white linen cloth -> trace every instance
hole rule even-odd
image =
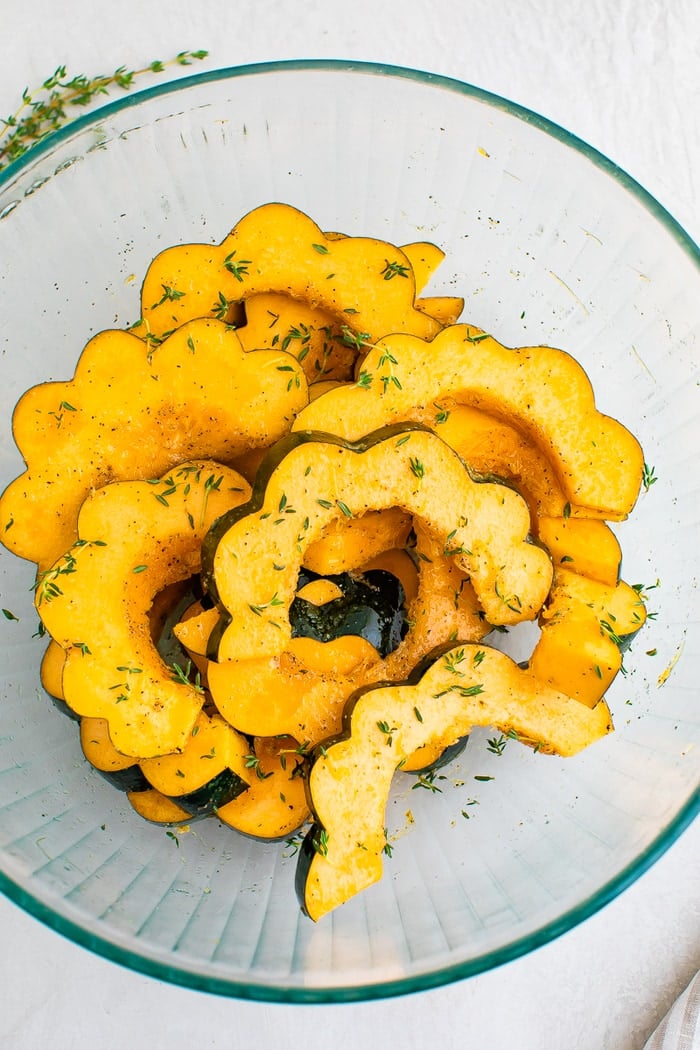
[[[700,1046],[700,972],[698,972],[658,1026],[645,1045],[644,1050],[698,1050]]]

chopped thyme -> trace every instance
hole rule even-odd
[[[379,720],[376,724],[382,734],[384,734],[386,738],[386,742],[387,746],[393,746],[393,734],[397,731],[398,727],[396,726],[391,726],[386,720]]]
[[[252,612],[260,616],[265,609],[272,607],[282,606],[285,602],[279,598],[277,592],[275,592],[270,600],[265,603],[257,605],[249,603],[249,607]]]
[[[435,698],[439,698],[451,692],[455,692],[466,698],[476,696],[482,693],[484,690],[483,684],[478,684],[471,686],[462,686],[455,683],[440,692],[433,694]]]
[[[355,332],[348,324],[341,324],[341,340],[343,344],[359,351],[364,347],[369,345],[370,333],[366,332]],[[352,312],[348,310],[344,312]]]
[[[600,629],[602,634],[610,638],[610,640],[619,647],[622,646],[623,642],[622,638],[617,634],[611,624],[606,620],[599,620]]]
[[[501,734],[499,737],[495,737],[487,740],[487,750],[496,755],[501,756],[506,748],[508,741],[506,737]]]
[[[56,420],[58,429],[60,429],[63,419],[64,412],[75,412],[78,410],[67,401],[62,400],[59,405],[58,411],[50,411],[48,415],[53,416]]]
[[[436,778],[444,780],[444,776],[438,777],[434,769],[424,774],[419,774],[415,783],[412,785],[411,790],[424,789],[434,793],[441,793],[442,789],[435,783]]]
[[[222,292],[218,292],[218,301],[212,305],[212,312],[215,317],[220,320],[224,320],[228,313],[231,302],[226,298]]]
[[[410,267],[404,264],[394,261],[385,260],[386,266],[380,271],[386,281],[390,280],[397,276],[405,278],[408,278],[410,271]]]
[[[470,556],[472,554],[471,550],[463,545],[452,545],[451,541],[454,539],[457,533],[457,529],[453,529],[447,536],[443,549],[443,557],[454,557],[459,555]]]
[[[460,649],[445,656],[444,661],[445,666],[449,672],[456,676],[463,677],[463,672],[457,669],[457,665],[465,660],[465,653],[464,649]]]
[[[258,779],[263,780],[268,778],[273,775],[272,771],[265,772],[260,765],[260,760],[256,755],[251,753],[245,756],[244,761],[245,767],[248,769],[254,770]]]
[[[159,300],[152,305],[151,309],[155,309],[167,301],[176,301],[184,297],[185,295],[184,291],[179,291],[165,284],[160,284],[163,290],[163,294]]]
[[[223,480],[223,475],[220,475],[217,479],[213,473],[205,480],[204,487],[204,495],[200,518],[200,525],[203,525],[205,520],[208,501],[210,493],[214,491],[220,491],[220,487]]]
[[[201,673],[197,671],[194,677],[194,682],[191,678],[192,666],[192,662],[188,660],[184,668],[176,662],[169,665],[172,672],[171,680],[188,686],[195,689],[195,691],[202,693],[204,692],[201,682]]]
[[[224,268],[233,275],[235,279],[242,283],[244,275],[248,275],[248,268],[251,264],[251,260],[242,259],[238,260],[235,259],[236,251],[234,250],[224,259]]]
[[[422,479],[425,475],[425,467],[421,460],[416,457],[411,457],[409,461],[412,473],[419,479]]]
[[[315,851],[321,856],[325,857],[328,853],[329,834],[325,828],[319,828],[317,834],[312,837],[312,845]]]
[[[522,608],[522,602],[517,594],[508,598],[501,593],[498,586],[497,581],[494,585],[494,589],[497,596],[508,609],[517,614],[521,612]]]
[[[58,582],[59,577],[77,572],[77,560],[73,552],[81,548],[106,546],[105,542],[100,540],[89,541],[79,538],[59,560],[55,565],[48,569],[38,573],[33,588],[36,594],[36,604],[40,606],[43,602],[47,603],[64,594]]]
[[[651,487],[658,479],[655,473],[655,468],[644,462],[643,467],[642,483],[645,491],[648,492]]]
[[[470,331],[468,330],[465,341],[471,344],[477,344],[491,337],[488,333],[481,333],[476,335],[472,335]]]

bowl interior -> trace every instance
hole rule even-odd
[[[2,717],[0,721],[0,884],[17,902],[82,944],[160,977],[227,994],[284,1000],[353,999],[415,990],[483,970],[544,942],[585,917],[632,881],[675,837],[696,812],[699,762],[697,702],[699,643],[694,556],[700,512],[697,481],[700,290],[698,251],[661,207],[614,165],[546,121],[468,86],[405,71],[320,61],[214,72],[124,98],[39,146],[0,180],[0,427],[0,479],[3,486],[24,468],[10,436],[11,409],[25,388],[48,379],[69,379],[83,344],[99,329],[127,326],[139,317],[139,285],[151,257],[171,243],[221,240],[239,216],[273,199],[301,207],[325,229],[379,237],[397,244],[431,239],[447,251],[431,290],[466,297],[465,317],[508,345],[556,345],[574,354],[590,374],[599,406],[636,432],[658,479],[640,498],[631,520],[615,527],[624,550],[623,575],[628,582],[645,584],[654,616],[636,639],[609,696],[617,732],[573,760],[545,758],[512,744],[499,757],[487,749],[488,731],[479,731],[433,790],[418,790],[407,776],[396,783],[386,817],[394,848],[382,882],[316,925],[300,914],[294,895],[294,845],[255,843],[207,819],[180,836],[143,823],[82,758],[74,724],[57,712],[39,686],[38,669],[43,649],[31,600],[32,566],[1,551],[2,625]]]

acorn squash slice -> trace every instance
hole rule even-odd
[[[445,251],[432,242],[411,242],[401,246],[401,251],[408,261],[413,272],[416,294],[422,293],[445,257]]]
[[[636,589],[622,581],[609,585],[565,568],[555,567],[553,586],[540,619],[541,632],[529,661],[530,671],[551,688],[565,690],[567,694],[592,707],[601,699],[622,667],[624,645],[644,625],[646,614],[645,605]]]
[[[485,477],[494,476],[508,481],[527,500],[533,519],[545,514],[562,516],[569,500],[552,465],[544,452],[523,432],[504,420],[471,405],[458,404],[451,398],[439,400],[413,413],[450,445],[475,472]]]
[[[219,618],[218,610],[214,607],[197,600],[185,609],[178,621],[173,627],[173,634],[186,653],[188,657],[197,668],[204,679],[208,670],[208,661],[206,656],[209,637]]]
[[[193,320],[147,356],[142,341],[127,332],[109,331],[98,334],[85,346],[72,381],[40,384],[22,395],[13,417],[14,438],[29,468],[6,489],[0,501],[3,542],[17,554],[47,567],[65,552],[76,539],[77,513],[84,498],[94,489],[112,481],[155,478],[185,460],[208,458],[228,462],[252,447],[269,445],[288,430],[292,419],[307,399],[306,381],[299,365],[288,353],[268,350],[246,355],[234,331],[219,320]]]
[[[203,711],[198,716],[183,747],[180,752],[141,760],[140,767],[149,785],[193,816],[206,816],[247,790],[252,778],[246,759],[249,752],[248,741],[217,714],[210,715]]]
[[[399,507],[391,507],[383,510],[368,512],[358,517],[349,518],[344,515],[330,522],[324,530],[322,535],[307,547],[304,554],[304,567],[321,575],[330,575],[354,570],[389,549],[405,547],[412,527],[412,517]]]
[[[174,801],[153,788],[147,788],[146,790],[132,791],[127,792],[127,798],[133,810],[144,819],[155,824],[170,826],[178,826],[187,825],[193,819],[191,814]]]
[[[309,800],[315,822],[305,838],[297,869],[297,889],[303,910],[315,921],[381,878],[382,854],[385,844],[385,810],[393,775],[404,759],[422,745],[435,742],[446,749],[476,726],[491,726],[541,751],[570,757],[612,731],[610,712],[603,701],[594,710],[545,685],[498,650],[476,645],[461,645],[442,652],[426,671],[422,666],[408,682],[359,690],[347,707],[345,736],[327,742],[315,751],[308,782]]]
[[[52,637],[67,651],[61,684],[66,702],[78,714],[106,718],[113,744],[122,754],[145,758],[183,749],[205,698],[202,686],[188,680],[181,667],[167,666],[160,656],[152,638],[149,612],[154,596],[171,583],[188,579],[199,572],[201,541],[212,521],[247,498],[250,488],[236,472],[208,460],[182,464],[163,478],[155,481],[116,482],[95,491],[84,503],[79,516],[79,540],[54,566],[38,576],[35,599],[37,610]]]
[[[80,740],[82,751],[88,763],[114,787],[125,792],[136,792],[148,789],[150,786],[139,766],[138,760],[132,756],[126,756],[117,751],[110,739],[108,723],[105,719],[85,717],[80,720]]]
[[[432,242],[413,242],[402,246],[401,250],[410,263],[414,275],[416,296],[420,295],[428,284],[434,273],[445,257],[444,251]],[[447,296],[423,296],[415,298],[415,308],[433,317],[442,325],[455,324],[465,306],[463,297]]]
[[[65,658],[64,649],[54,640],[50,639],[43,656],[40,668],[40,677],[43,688],[53,699],[65,703],[62,681]]]
[[[410,628],[397,647],[383,658],[363,639],[347,636],[323,643],[311,639],[292,638],[283,654],[277,657],[209,662],[207,678],[216,706],[231,724],[246,733],[287,734],[312,745],[341,730],[344,705],[351,694],[360,686],[381,681],[405,679],[420,660],[439,645],[457,637],[467,640],[480,640],[490,629],[480,612],[472,586],[451,559],[444,557],[442,545],[419,526],[417,530],[418,581],[407,611]],[[420,769],[433,762],[442,749],[423,749],[408,768]],[[352,640],[363,644],[364,650],[347,652]]]
[[[360,668],[355,665],[348,674],[312,670],[307,665],[305,648],[297,657],[293,639],[288,649],[278,656],[249,658],[240,660],[210,661],[208,669],[209,687],[217,709],[228,723],[244,734],[265,736],[288,735],[310,746],[339,731],[345,704],[357,685]]]
[[[582,367],[567,352],[549,347],[507,348],[475,327],[461,324],[444,328],[430,343],[406,334],[389,335],[379,340],[366,355],[357,383],[340,386],[310,403],[295,419],[294,430],[332,430],[345,440],[355,440],[382,426],[420,416],[421,407],[451,397],[458,403],[475,406],[520,428],[540,448],[554,468],[569,503],[599,513],[609,520],[622,520],[631,511],[640,490],[644,458],[637,440],[620,422],[597,411],[591,384]]]
[[[618,582],[622,558],[621,548],[617,538],[607,523],[598,519],[590,519],[575,517],[540,516],[536,522],[538,538],[549,551],[554,565],[591,578],[614,588]]]
[[[279,202],[259,206],[242,218],[219,246],[183,245],[166,249],[153,259],[143,282],[141,298],[144,328],[152,336],[163,337],[165,333],[196,317],[214,316],[232,302],[245,301],[255,294],[272,292],[285,294],[331,314],[359,351],[362,345],[390,331],[408,331],[429,339],[440,329],[440,323],[414,307],[415,283],[410,262],[401,249],[380,240],[363,237],[327,237],[312,219],[294,207]]]
[[[261,738],[256,736],[246,760],[250,775],[250,784],[245,793],[217,808],[216,816],[224,824],[247,836],[268,841],[284,839],[299,829],[309,817],[305,783],[305,761],[296,741],[288,737]]]
[[[456,324],[464,308],[464,301],[462,297],[443,296],[417,297],[415,303],[416,308],[438,321],[442,326]]]
[[[266,348],[286,351],[293,355],[302,367],[310,384],[322,380],[348,380],[352,378],[354,363],[358,352],[354,339],[348,339],[333,315],[309,304],[279,293],[260,293],[246,300],[246,324],[237,330],[245,351]]]
[[[548,553],[529,541],[530,517],[525,503],[515,491],[500,484],[475,482],[455,452],[427,428],[397,426],[373,433],[354,445],[327,433],[299,432],[282,439],[259,472],[250,503],[220,517],[207,536],[202,547],[202,581],[224,613],[209,654],[220,660],[273,656],[283,652],[292,636],[289,613],[305,551],[331,520],[397,505],[424,522],[443,546],[443,550],[469,577],[488,622],[498,626],[536,618],[550,588],[552,568]]]

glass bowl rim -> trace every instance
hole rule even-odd
[[[56,911],[0,870],[0,892],[36,919],[73,942],[105,958],[144,975],[199,991],[242,999],[286,1003],[348,1003],[408,994],[435,988],[481,973],[519,958],[561,936],[603,908],[647,871],[693,822],[700,811],[700,786],[661,832],[634,860],[581,902],[552,921],[508,944],[473,958],[424,973],[367,984],[286,987],[204,974],[136,953],[89,930]],[[341,59],[293,59],[217,68],[158,83],[113,100],[76,117],[38,141],[0,172],[0,192],[21,172],[83,130],[159,96],[174,95],[203,84],[271,73],[338,72],[410,80],[456,93],[498,109],[538,129],[578,152],[627,190],[667,230],[700,270],[700,248],[670,212],[632,176],[594,147],[560,125],[518,103],[464,81],[439,74],[396,65]]]

